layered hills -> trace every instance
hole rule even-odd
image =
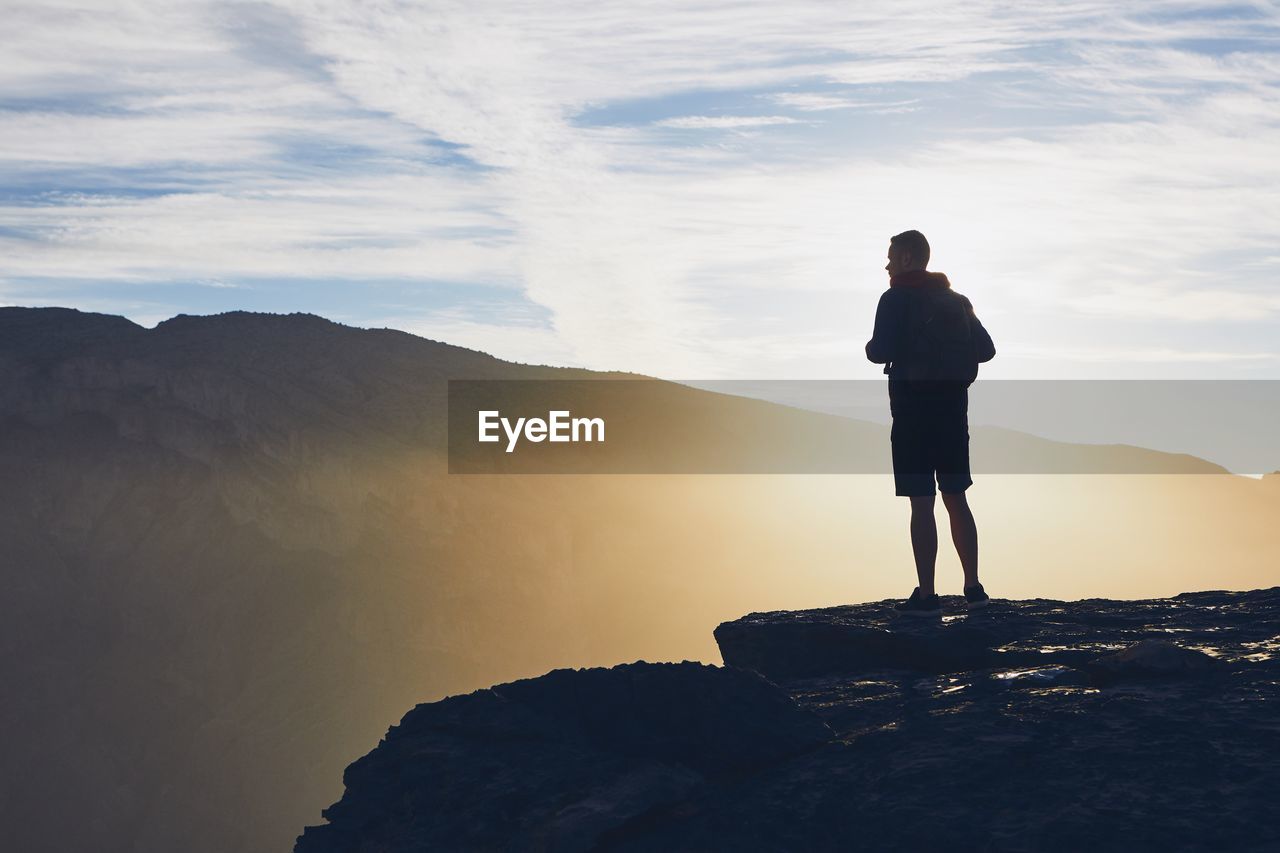
[[[448,474],[448,379],[640,379],[644,377],[519,364],[392,330],[354,329],[308,315],[179,316],[148,329],[122,318],[60,309],[0,308],[0,674],[10,686],[0,703],[3,820],[13,850],[280,851],[341,794],[341,769],[366,752],[408,706],[561,667],[606,666],[630,659],[720,661],[707,627],[742,613],[867,600],[910,590],[904,510],[886,476],[641,476]],[[993,592],[1006,595],[1169,594],[1185,588],[1261,586],[1276,563],[1275,484],[1217,473],[1204,461],[1136,449],[1068,449],[1072,453],[1134,454],[1120,468],[1182,474],[981,478],[971,496],[983,530],[984,573]],[[887,428],[654,380],[657,416],[694,434],[709,421],[737,423],[739,448],[794,438],[887,456]],[[1057,453],[1054,444],[1019,435],[1030,453]]]

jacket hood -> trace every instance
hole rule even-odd
[[[951,284],[944,273],[921,270],[909,270],[892,277],[890,281],[890,287],[950,288]]]

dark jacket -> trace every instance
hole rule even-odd
[[[895,415],[910,408],[937,407],[967,410],[967,387],[946,388],[936,393],[922,392],[913,388],[903,379],[901,358],[907,349],[904,339],[909,304],[923,288],[952,288],[945,274],[915,270],[896,275],[880,298],[877,308],[872,339],[866,345],[866,355],[871,362],[885,365],[884,373],[888,374],[891,410]],[[978,319],[969,300],[957,293],[967,307],[977,358],[980,363],[990,361],[995,355],[995,347],[990,335]]]

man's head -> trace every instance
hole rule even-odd
[[[891,278],[903,272],[914,270],[924,270],[927,266],[930,255],[929,243],[921,232],[914,230],[908,230],[892,237],[888,251],[888,263],[885,268]]]

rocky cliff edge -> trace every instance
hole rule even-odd
[[[997,601],[984,610],[965,612],[959,599],[944,598],[944,617],[925,621],[893,616],[892,601],[799,612],[754,613],[715,629],[726,666],[638,662],[605,669],[565,670],[415,707],[370,754],[347,768],[345,796],[297,840],[296,853],[361,850],[772,850],[923,849],[940,846],[961,850],[1273,849],[1280,840],[1280,811],[1272,794],[1279,782],[1280,588],[1247,592],[1202,592],[1145,601]]]

